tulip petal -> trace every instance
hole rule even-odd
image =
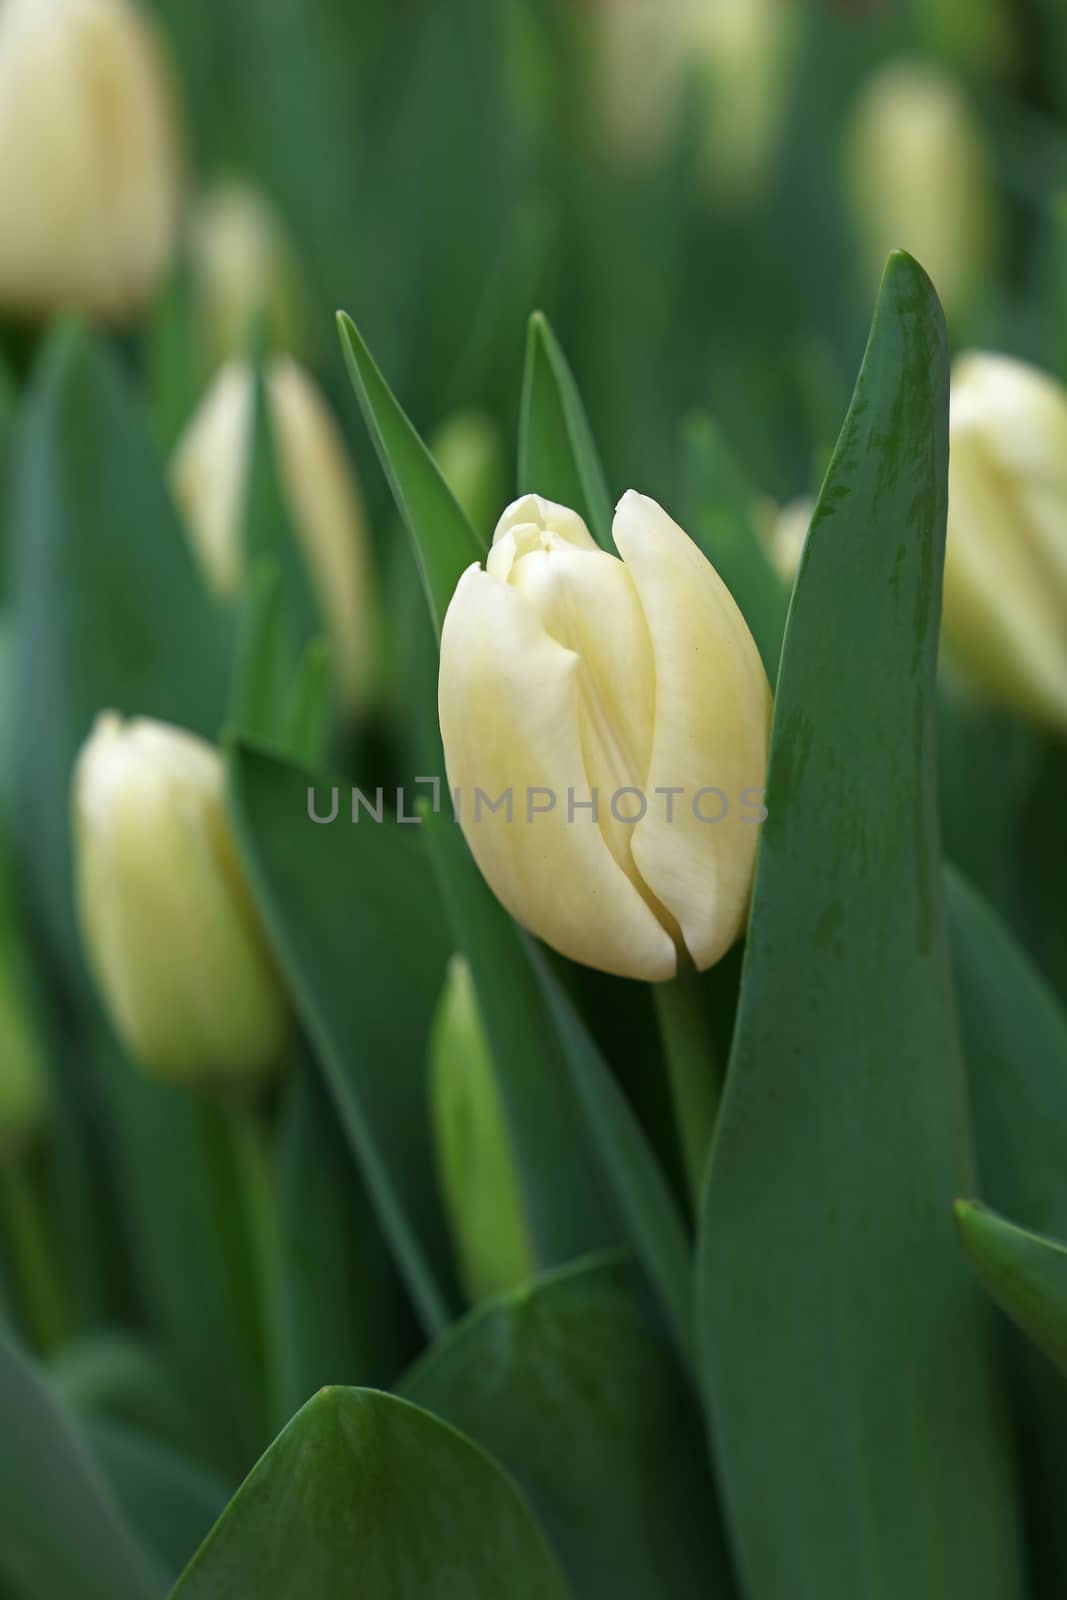
[[[701,971],[718,961],[741,934],[747,911],[762,813],[771,708],[770,688],[756,645],[731,595],[701,551],[655,502],[632,491],[621,500],[614,523],[614,540],[633,578],[651,634],[656,670],[655,732],[648,784],[648,812],[633,832],[632,855],[649,888],[678,923],[691,958]],[[668,789],[684,791],[674,796],[672,820],[668,816]]]
[[[1015,481],[992,452],[985,425],[962,406],[953,410],[949,484],[950,524],[945,563],[944,622],[946,643],[957,661],[995,696],[1057,726],[1067,727],[1067,625],[1060,600],[1065,585],[1056,576],[1054,551],[1062,538],[1063,508],[1040,500],[1040,485]]]
[[[439,709],[450,787],[460,793],[460,822],[478,866],[501,902],[517,920],[564,955],[597,969],[656,982],[675,975],[676,947],[609,850],[591,809],[580,809],[591,797],[581,746],[578,697],[579,657],[548,635],[528,599],[475,565],[462,576],[446,616],[441,641]],[[476,790],[495,801],[508,790],[514,805],[510,822],[505,809],[475,811]]]

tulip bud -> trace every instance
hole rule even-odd
[[[430,1088],[439,1178],[461,1281],[472,1303],[514,1286],[532,1276],[536,1266],[527,1232],[513,1156],[469,968],[460,956],[451,961],[430,1037]]]
[[[15,313],[43,315],[62,308],[78,309],[113,320],[132,317],[146,304],[169,267],[175,242],[179,194],[179,161],[174,98],[153,25],[132,0],[2,0],[0,14],[0,305]]]
[[[649,165],[657,160],[680,125],[681,92],[685,73],[684,16],[688,0],[592,0],[589,13],[592,78],[591,99],[599,135],[608,153],[622,166]]]
[[[430,441],[430,450],[446,482],[474,528],[486,539],[502,497],[504,470],[499,430],[490,419],[477,412],[462,412],[447,418]]]
[[[958,359],[953,376],[950,431],[949,524],[944,582],[943,638],[951,658],[993,700],[1067,734],[1067,391],[1043,373],[1007,357],[973,353]]]
[[[287,357],[270,362],[267,387],[282,486],[332,644],[339,693],[345,710],[355,712],[365,696],[370,654],[370,579],[362,498],[339,431],[321,395],[303,369]],[[235,599],[245,574],[242,529],[244,497],[250,463],[255,378],[249,365],[234,362],[220,371],[177,446],[171,462],[171,485],[207,581],[222,599]]]
[[[599,549],[578,514],[531,494],[508,508],[497,528],[485,570],[473,565],[462,576],[445,617],[441,642],[439,711],[448,775],[467,842],[491,888],[513,916],[560,953],[603,971],[656,981],[674,977],[681,958],[704,970],[718,960],[742,932],[750,895],[766,771],[771,694],[755,643],[730,593],[700,550],[654,501],[630,491],[618,505],[612,533],[620,558]]]
[[[959,86],[932,66],[898,60],[881,69],[867,84],[851,119],[848,136],[848,167],[857,222],[873,279],[881,274],[887,255],[903,247],[923,263],[950,315],[966,308],[989,267],[994,245],[995,219],[985,146],[980,126]]]
[[[296,263],[284,228],[265,198],[253,186],[226,180],[200,199],[190,223],[189,244],[194,309],[204,349],[213,365],[244,352],[251,316],[263,310],[272,345],[292,351],[300,347],[301,297]]]
[[[17,967],[6,950],[0,958],[0,1164],[11,1150],[17,1150],[37,1129],[45,1117],[48,1101],[46,1072]]]
[[[281,980],[274,967],[238,859],[224,804],[224,771],[217,750],[173,725],[138,719],[125,723],[114,713],[101,714],[77,761],[73,795],[77,899],[88,959],[117,1032],[132,1058],[150,1073],[175,1082],[217,1084],[254,1082],[280,1063],[289,1035],[289,1005]]]
[[[689,44],[704,108],[704,143],[709,174],[720,190],[731,196],[750,195],[759,189],[772,156],[786,106],[787,74],[796,37],[797,11],[795,0],[688,0],[687,17]]]
[[[790,501],[775,512],[770,519],[766,537],[766,547],[774,567],[788,584],[792,584],[798,568],[815,508],[815,502],[808,497],[803,496]]]

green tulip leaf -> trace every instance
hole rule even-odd
[[[1016,1226],[980,1204],[961,1200],[956,1206],[956,1216],[966,1254],[979,1281],[1004,1312],[1062,1373],[1067,1376],[1067,1245]]]
[[[196,1419],[202,1426],[204,1451],[220,1469],[240,1478],[267,1442],[267,1372],[248,1361],[249,1287],[254,1281],[240,1229],[218,1215],[219,1205],[232,1203],[233,1166],[227,1161],[227,1122],[216,1100],[150,1078],[111,1049],[101,1048],[93,1063],[102,1086],[115,1140],[114,1179],[126,1222],[135,1279],[154,1332],[175,1366],[184,1394],[197,1396]]]
[[[606,1179],[625,1224],[629,1242],[655,1290],[678,1349],[688,1366],[694,1363],[691,1247],[678,1206],[642,1127],[585,1026],[580,1015],[540,952],[530,943],[530,955],[567,1064]]]
[[[397,402],[351,319],[341,312],[338,325],[345,361],[361,410],[398,508],[412,540],[424,587],[438,636],[456,584],[466,567],[481,560],[485,551],[417,432]]]
[[[362,808],[358,825],[352,822],[352,789],[316,777],[260,749],[238,742],[230,758],[231,811],[243,857],[278,959],[286,975],[338,1115],[406,1285],[426,1329],[439,1332],[458,1300],[436,1194],[425,1086],[425,1053],[431,1018],[450,951],[432,878],[410,830],[385,817],[379,824]],[[329,817],[334,799],[338,810],[334,822],[311,820]]]
[[[543,312],[534,312],[529,323],[520,420],[518,482],[520,494],[535,493],[569,507],[583,516],[599,545],[614,554],[612,535],[612,503],[583,404],[567,360]]]
[[[142,1546],[151,1553],[164,1585],[172,1584],[223,1512],[230,1497],[231,1487],[224,1478],[146,1433],[110,1419],[96,1417],[83,1422],[81,1431],[91,1455]]]
[[[173,1592],[172,1600],[227,1600],[235,1594],[265,1600],[334,1600],[356,1594],[391,1600],[467,1600],[498,1595],[509,1600],[567,1600],[567,1587],[522,1494],[490,1457],[450,1427],[405,1400],[365,1389],[336,1388],[323,1390],[298,1413],[253,1471]]]
[[[732,1056],[706,1184],[697,1273],[699,1328],[714,1437],[744,1592],[757,1600],[1012,1599],[1021,1593],[1012,1460],[994,1390],[985,1310],[963,1268],[950,1203],[974,1184],[968,1106],[950,982],[937,823],[933,719],[947,492],[948,354],[942,315],[928,278],[909,256],[892,257],[856,390],[812,525],[794,589],[778,683],[764,824]]]
[[[416,1348],[416,1329],[382,1233],[324,1085],[309,1063],[301,1065],[286,1090],[281,1129],[278,1173],[282,1268],[280,1319],[279,1427],[321,1387],[334,1383],[387,1387],[403,1362],[405,1352]]]
[[[15,1585],[25,1600],[59,1600],[60,1596],[77,1596],[82,1600],[154,1600],[158,1593],[154,1573],[97,1471],[77,1431],[28,1362],[0,1330],[0,1537],[0,1579]]]
[[[527,1495],[577,1595],[592,1600],[647,1600],[650,1595],[710,1600],[735,1594],[713,1505],[715,1497],[696,1408],[665,1332],[648,1304],[638,1273],[624,1260],[604,1258],[569,1266],[489,1302],[447,1333],[402,1382],[401,1393],[449,1422],[487,1449],[512,1473]]]
[[[752,522],[753,493],[743,479],[715,423],[709,416],[695,415],[687,420],[682,433],[682,496],[686,530],[711,561],[745,616],[772,684],[777,676],[789,599],[787,587],[772,566],[755,533]]]
[[[424,836],[456,944],[468,963],[493,1065],[517,1171],[526,1234],[539,1267],[556,1266],[588,1251],[622,1242],[619,1221],[588,1138],[581,1109],[552,1022],[520,932],[481,877],[460,830],[449,813],[425,814]]]
[[[285,634],[281,575],[276,561],[267,557],[254,562],[246,580],[240,604],[227,718],[229,732],[272,744],[278,741],[281,710],[289,680],[291,657]]]
[[[80,979],[82,964],[72,900],[69,779],[75,756],[100,709],[160,717],[212,738],[217,734],[227,679],[227,647],[222,622],[203,589],[188,544],[164,488],[163,473],[123,377],[105,349],[82,330],[67,325],[50,338],[28,395],[15,457],[13,583],[17,629],[14,671],[20,688],[14,709],[15,817],[20,858],[45,927],[71,973]]]
[[[253,412],[250,455],[243,489],[242,536],[245,559],[250,566],[263,560],[274,563],[279,574],[282,632],[288,652],[287,665],[291,673],[302,650],[322,629],[323,624],[283,480],[268,380],[269,360],[264,348],[264,330],[260,326],[255,332],[252,356],[253,382]]]
[[[1036,1233],[1067,1240],[1067,1014],[998,917],[958,873],[949,870],[946,879],[955,984],[975,1122],[982,1196],[996,1210]],[[1067,1474],[1067,1386],[1026,1340],[1011,1339],[1009,1354],[1013,1396],[1027,1457],[1037,1464],[1028,1481],[1028,1510],[1037,1561],[1043,1565],[1050,1594],[1067,1589],[1067,1530],[1062,1513],[1060,1486]],[[974,1226],[984,1238],[990,1231],[981,1218]]]

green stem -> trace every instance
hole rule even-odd
[[[69,1334],[71,1325],[67,1300],[52,1241],[32,1174],[25,1156],[14,1154],[0,1164],[0,1206],[15,1285],[16,1294],[28,1337],[38,1354],[47,1359],[63,1346]]]
[[[208,1180],[230,1301],[234,1346],[250,1399],[255,1450],[263,1449],[273,1435],[279,1340],[279,1296],[280,1246],[276,1200],[265,1130],[252,1103],[219,1096],[202,1102],[202,1126]]]
[[[689,1193],[695,1209],[699,1201],[710,1143],[718,1110],[722,1084],[722,1073],[701,989],[700,974],[688,967],[673,981],[653,986],[661,1041],[666,1062],[678,1136]]]

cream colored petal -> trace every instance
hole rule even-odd
[[[599,823],[614,857],[643,894],[645,889],[631,855],[633,826],[620,818],[634,813],[635,800],[612,806],[612,799],[622,788],[644,789],[651,759],[655,702],[655,679],[651,640],[632,577],[621,560],[601,550],[535,550],[516,561],[509,583],[530,601],[548,635],[580,657],[577,675],[579,730],[587,779],[599,794]]]
[[[169,465],[169,484],[198,563],[212,591],[225,600],[236,598],[242,580],[241,509],[251,442],[254,394],[251,369],[237,361],[222,368],[178,441]]]
[[[528,600],[475,565],[464,574],[453,597],[442,629],[439,698],[440,721],[450,787],[460,791],[461,824],[477,864],[496,895],[518,921],[566,956],[599,969],[634,978],[660,980],[674,976],[676,957],[674,944],[612,856],[591,811],[575,808],[569,817],[569,790],[578,803],[590,800],[580,741],[576,655],[548,636]],[[513,821],[502,810],[475,815],[475,790],[495,800],[509,789],[513,797]],[[548,791],[556,798],[553,808],[528,820],[528,792]],[[539,794],[533,803],[548,805],[547,795]]]
[[[118,1030],[133,1057],[160,1076],[175,1080],[235,1079],[264,1072],[278,1062],[288,1034],[288,1004],[282,983],[269,957],[235,857],[223,806],[221,762],[216,751],[181,730],[143,720],[124,725],[109,715],[101,718],[80,756],[75,775],[78,902],[91,963]]]
[[[634,828],[633,856],[648,886],[679,924],[690,956],[701,971],[716,962],[741,934],[747,913],[759,835],[758,816],[766,779],[771,693],[755,643],[729,591],[699,549],[653,500],[630,491],[619,504],[614,525],[614,540],[632,575],[651,633],[656,671],[656,709],[647,816]],[[667,821],[667,799],[656,790],[684,789],[674,800],[674,821]],[[721,790],[727,809],[721,821],[699,820],[718,816],[724,803],[715,795],[699,795],[704,788]]]
[[[570,509],[535,494],[529,494],[510,504],[499,519],[485,567],[491,575],[505,582],[509,578],[514,563],[523,555],[537,549],[565,549],[569,547],[595,553],[599,548],[580,515]]]
[[[1059,727],[1067,729],[1067,584],[1057,576],[1057,552],[1067,551],[1067,507],[1032,484],[1025,495],[993,456],[985,427],[976,416],[954,406],[949,481],[949,527],[945,561],[943,623],[945,644],[953,657],[992,698]]]

